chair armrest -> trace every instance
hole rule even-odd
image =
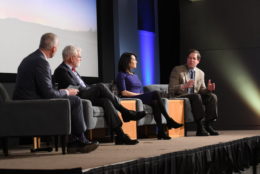
[[[93,129],[96,127],[94,126],[95,124],[93,116],[94,117],[93,111],[94,113],[93,108],[93,106],[91,101],[86,99],[81,99],[83,107],[83,110],[85,122],[87,126],[87,129]]]
[[[136,98],[120,98],[120,100],[135,100],[136,102],[136,111],[144,111],[144,107],[142,101],[140,99]]]
[[[5,102],[0,104],[0,136],[32,136],[55,135],[66,135],[70,134],[71,130],[71,113],[70,104],[68,99],[43,99],[41,100],[16,100]]]

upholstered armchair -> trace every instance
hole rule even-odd
[[[62,151],[65,155],[66,140],[66,136],[71,133],[71,122],[70,107],[69,100],[65,99],[52,99],[30,100],[12,100],[7,92],[5,87],[0,82],[0,137],[3,143],[3,151],[5,155],[8,155],[8,137],[17,137],[30,136],[34,137],[47,136],[62,136]]]
[[[92,139],[92,131],[93,129],[104,128],[108,128],[111,138],[112,141],[113,139],[113,135],[112,131],[107,125],[104,116],[104,110],[102,107],[93,105],[91,101],[90,100],[82,99],[83,108],[85,121],[90,134],[90,139]],[[134,105],[135,110],[139,110],[137,111],[143,110],[143,106],[142,101],[138,99],[126,98],[119,98],[120,102],[123,101],[124,104],[129,103],[133,101],[135,101],[135,107]],[[111,90],[111,92],[115,94],[117,97],[118,93],[116,87],[113,83],[103,83],[107,88]],[[129,134],[131,138],[135,138],[135,136],[133,137],[131,137],[131,132],[129,132],[126,130],[124,130],[124,131]],[[124,123],[123,121],[123,126],[122,128],[124,129],[124,125],[130,124],[128,123]],[[133,128],[134,128],[134,126],[130,126]],[[127,108],[130,109],[132,108]]]
[[[191,107],[190,102],[188,98],[169,98],[168,93],[168,84],[154,84],[152,85],[144,86],[144,92],[159,91],[160,94],[163,100],[166,109],[170,115],[174,116],[174,120],[178,121],[177,122],[185,124],[186,123],[193,122],[194,120],[193,115],[191,111]],[[182,128],[170,130],[169,133],[171,136],[175,137],[187,135],[187,131],[184,127],[180,127]],[[153,118],[148,116],[139,121],[138,124],[139,125],[155,124],[155,122]],[[148,110],[148,113],[152,114],[152,110],[151,107],[144,105],[144,109]],[[165,120],[163,117],[163,124]]]
[[[165,104],[167,107],[167,100],[171,99],[172,100],[184,100],[184,111],[185,117],[184,115],[185,123],[193,122],[194,120],[194,119],[193,115],[191,111],[191,107],[190,102],[188,98],[169,98],[168,93],[168,84],[154,84],[152,85],[144,86],[144,91],[147,92],[155,91],[159,91],[162,97],[164,98]]]

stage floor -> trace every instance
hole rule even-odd
[[[196,137],[194,132],[189,132],[187,137],[176,138],[169,140],[145,139],[139,139],[140,143],[136,145],[132,146],[120,145],[115,145],[112,143],[101,143],[99,148],[93,152],[86,154],[71,154],[61,155],[61,149],[57,152],[44,152],[30,153],[29,149],[10,149],[10,154],[8,157],[4,157],[2,153],[0,155],[0,168],[5,169],[65,169],[81,167],[85,172],[89,169],[133,160],[144,158],[157,156],[168,153],[173,152],[188,150],[210,145],[233,141],[236,140],[248,137],[259,136],[260,134],[260,130],[245,130],[241,131],[220,131],[220,136]]]

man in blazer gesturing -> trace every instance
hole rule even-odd
[[[122,144],[133,145],[139,142],[136,140],[132,140],[125,134],[121,128],[122,124],[117,111],[118,109],[122,113],[122,117],[125,122],[132,120],[138,120],[145,116],[145,112],[137,112],[128,110],[122,106],[119,102],[117,97],[102,83],[91,86],[85,83],[76,70],[76,68],[80,66],[81,59],[81,49],[71,45],[64,47],[62,54],[63,56],[63,61],[56,69],[54,73],[54,81],[58,84],[58,88],[60,89],[69,87],[70,85],[79,87],[79,92],[78,96],[84,99],[89,99],[93,105],[102,106],[104,110],[106,122],[112,129],[117,135],[115,143],[118,144]]]
[[[39,49],[29,55],[23,59],[19,66],[17,75],[15,89],[13,98],[17,100],[43,99],[58,98],[65,98],[69,99],[71,107],[71,134],[69,138],[68,148],[67,149],[68,153],[77,153],[75,152],[87,153],[94,150],[98,147],[98,142],[92,142],[87,139],[84,134],[86,130],[86,125],[84,121],[82,104],[80,98],[77,96],[78,90],[74,89],[66,89],[56,90],[53,86],[50,66],[47,60],[48,59],[53,57],[57,50],[58,42],[58,38],[55,34],[51,33],[47,33],[41,36]]]
[[[200,63],[201,58],[200,51],[193,49],[188,52],[187,60],[186,64],[174,67],[171,73],[169,81],[169,91],[170,97],[184,97],[189,98],[191,105],[193,115],[197,124],[197,131],[196,135],[199,136],[215,135],[219,135],[217,131],[213,128],[212,123],[216,120],[218,116],[217,109],[217,96],[213,92],[215,89],[215,83],[211,83],[211,80],[208,81],[207,86],[205,85],[204,76],[204,72],[196,66]]]

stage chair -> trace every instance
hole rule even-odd
[[[137,121],[137,126],[155,125],[156,123],[154,119],[153,118],[152,108],[149,105],[143,104],[141,100],[136,98],[119,98],[124,101],[127,100],[135,100],[136,102],[136,111],[144,111],[146,112],[146,116],[143,118]],[[118,90],[113,80],[109,87],[112,92],[119,97],[120,97]],[[164,105],[167,105],[167,99],[165,98],[163,98]],[[165,118],[163,116],[162,118],[162,123],[165,124],[166,122]],[[145,135],[148,135],[147,131],[149,130],[145,129]],[[146,126],[145,128],[147,128]]]
[[[103,128],[108,129],[111,141],[113,141],[114,137],[114,135],[112,131],[107,125],[104,116],[104,109],[101,107],[92,105],[91,101],[86,99],[82,99],[83,107],[83,108],[85,119],[89,133],[89,138],[92,139],[93,135],[93,129]],[[129,135],[130,138],[135,139],[137,138],[137,128],[136,121],[125,122],[121,121],[123,122],[122,130],[123,129],[125,133]],[[131,110],[135,110],[140,108],[141,102],[139,99],[125,98],[124,99],[120,98],[120,101],[122,105]],[[117,94],[115,90],[114,91],[113,85],[112,83],[103,83],[107,88],[111,90],[116,96]],[[120,112],[119,114],[120,118],[122,119]]]
[[[62,153],[65,154],[66,143],[67,137],[71,132],[71,114],[69,100],[65,99],[48,99],[26,100],[11,100],[4,86],[0,82],[0,137],[3,142],[3,149],[4,155],[8,156],[8,137],[18,137],[29,136],[33,137],[50,136],[61,136],[62,140]]]
[[[152,84],[154,85],[150,85],[144,86],[144,92],[160,91],[159,92],[163,100],[165,106],[170,116],[173,116],[174,120],[179,121],[185,125],[187,123],[193,122],[194,120],[191,110],[190,102],[188,98],[168,98],[168,84]],[[171,136],[176,137],[181,136],[184,134],[186,137],[187,133],[186,131],[185,126],[174,130],[170,130],[170,132]],[[155,124],[154,118],[150,117],[146,117],[141,120],[139,120],[138,125],[144,125]],[[150,106],[150,109],[149,106],[143,106],[146,110],[148,107],[148,111],[152,114],[152,110]],[[164,118],[162,119],[163,123],[166,123],[166,120]],[[176,112],[175,113],[173,108],[175,108]]]

